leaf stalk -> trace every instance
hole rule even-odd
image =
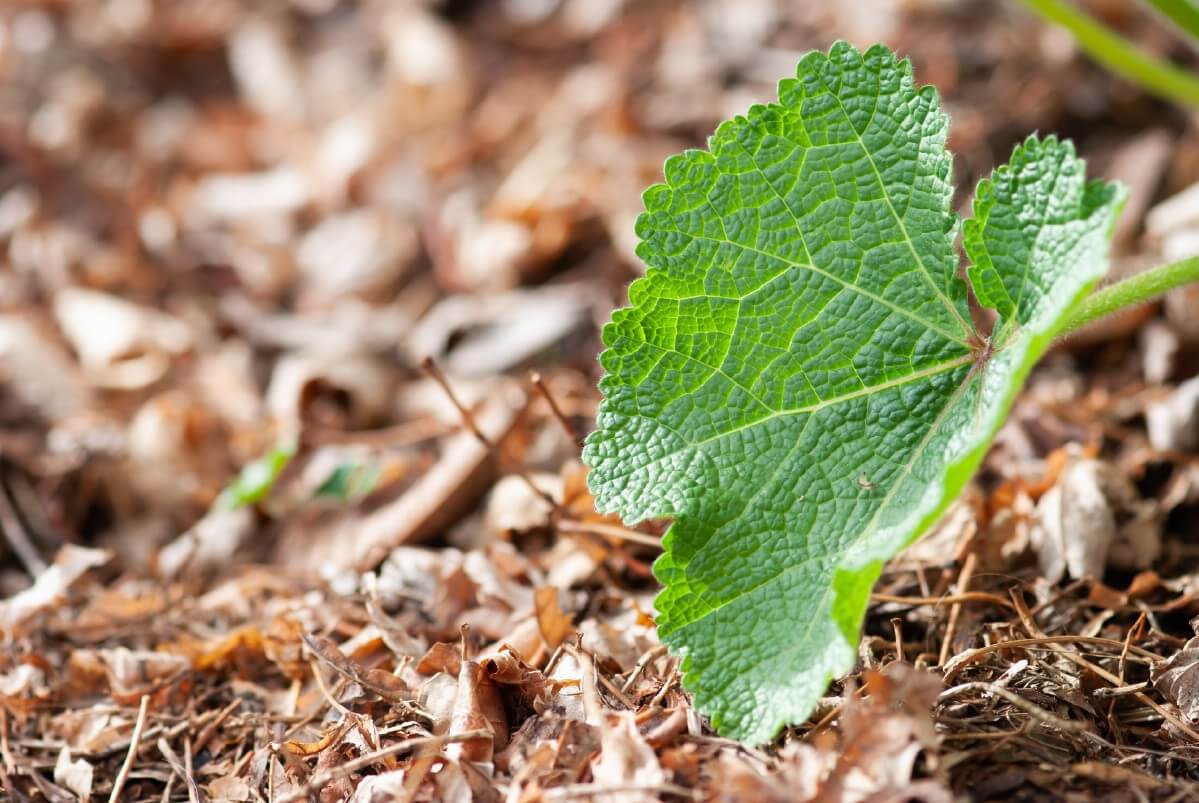
[[[1061,328],[1061,334],[1067,334],[1104,317],[1150,301],[1175,288],[1199,281],[1199,255],[1153,268],[1107,286],[1093,293],[1077,305],[1067,316]]]

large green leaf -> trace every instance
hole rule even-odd
[[[632,521],[664,517],[675,519],[654,570],[665,587],[657,600],[659,636],[684,658],[685,684],[719,731],[750,742],[765,742],[786,723],[803,721],[831,679],[853,667],[863,612],[882,563],[928,527],[974,471],[1031,366],[1045,351],[1063,314],[1105,273],[1107,241],[1122,196],[1118,186],[1088,182],[1070,143],[1031,138],[980,189],[964,239],[978,298],[1001,313],[990,348],[974,330],[955,250],[946,119],[933,88],[914,85],[910,65],[879,45],[863,53],[841,42],[828,53],[809,53],[779,88],[779,104],[757,106],[720,126],[706,151],[690,150],[666,161],[666,183],[649,188],[637,229],[648,274],[629,288],[630,306],[616,311],[603,333],[604,401],[584,453],[598,506]]]

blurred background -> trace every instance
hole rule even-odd
[[[477,0],[45,0],[0,2],[0,601],[0,631],[25,637],[0,663],[0,708],[24,724],[17,758],[62,788],[84,788],[61,744],[93,763],[96,794],[107,794],[148,676],[166,737],[178,717],[238,702],[266,719],[232,715],[197,764],[212,798],[242,800],[285,779],[268,746],[320,694],[299,636],[318,631],[345,639],[345,654],[394,670],[445,726],[447,698],[409,662],[469,624],[476,643],[510,643],[538,669],[578,629],[620,687],[606,699],[651,706],[641,730],[665,729],[635,759],[658,782],[698,783],[698,761],[726,757],[708,775],[758,801],[792,799],[787,775],[770,795],[746,781],[760,766],[713,740],[700,753],[666,752],[677,734],[710,735],[674,684],[678,674],[651,629],[657,523],[631,530],[592,509],[576,441],[594,425],[600,327],[641,271],[632,224],[667,155],[702,144],[720,120],[769,99],[803,52],[844,38],[862,47],[881,40],[912,60],[918,81],[938,86],[949,114],[959,202],[1030,131],[1073,137],[1093,173],[1126,182],[1131,195],[1115,236],[1115,276],[1199,250],[1199,120],[1090,62],[1073,38],[1011,0]],[[1050,629],[1122,639],[1138,615],[1128,583],[1151,565],[1161,576],[1135,587],[1162,604],[1163,651],[1182,645],[1199,584],[1192,572],[1199,521],[1199,346],[1199,295],[1185,291],[1082,334],[1044,361],[980,476],[927,552],[886,573],[882,589],[907,597],[946,590],[945,555],[974,538],[980,577],[1020,579],[1047,599],[1054,582],[1033,526],[1035,505],[1050,490],[1100,499],[1098,551],[1070,572],[1105,572],[1109,586],[1063,585]],[[1199,63],[1188,42],[1139,3],[1091,0],[1080,5],[1154,56],[1186,66]],[[1049,754],[1011,749],[1020,771],[958,764],[949,782],[958,790],[1059,783],[1028,768],[1091,756],[1082,742]],[[954,640],[941,609],[903,608],[910,654]],[[875,606],[862,655],[904,657],[893,608]],[[578,763],[562,758],[537,783],[589,782],[586,741]],[[984,615],[964,611],[954,651],[983,631]],[[526,744],[568,744],[563,730],[544,731]],[[152,772],[133,784],[149,797],[162,791]],[[1174,759],[1148,756],[1140,766],[1175,771]],[[553,662],[578,687],[581,663]],[[584,716],[575,697],[555,701],[577,721]],[[637,779],[596,770],[595,779],[620,785]],[[337,703],[379,713],[348,692]],[[87,704],[88,726],[69,712]]]
[[[0,452],[9,502],[31,541],[25,561],[37,565],[65,541],[106,545],[135,567],[201,519],[241,467],[298,439],[301,452],[264,508],[231,521],[241,535],[221,548],[244,549],[248,532],[271,532],[251,545],[257,556],[322,566],[314,522],[363,513],[397,497],[439,461],[439,440],[458,425],[458,413],[417,363],[435,357],[468,404],[507,393],[528,395],[527,371],[538,368],[572,425],[586,432],[596,403],[598,328],[640,269],[632,230],[642,189],[657,179],[665,155],[703,142],[720,119],[772,98],[776,79],[791,73],[801,52],[843,38],[862,46],[882,40],[913,60],[918,80],[938,85],[952,120],[950,143],[963,193],[1030,131],[1072,136],[1095,172],[1126,181],[1133,195],[1120,229],[1118,270],[1132,269],[1162,247],[1142,237],[1146,209],[1199,179],[1199,140],[1192,117],[1089,64],[1066,31],[1046,25],[1014,3],[965,0],[875,0],[854,4],[752,0],[693,2],[598,0],[192,2],[163,0],[9,3],[0,11]],[[1090,2],[1099,17],[1163,57],[1194,60],[1185,43],[1133,3]],[[522,426],[521,461],[533,470],[557,472],[576,449],[557,427]],[[493,425],[507,434],[514,410],[544,418],[545,404],[504,401]],[[22,586],[28,574],[10,553],[0,574],[0,592]],[[462,492],[443,525],[474,509],[488,481]],[[1193,337],[1195,320],[1171,318]]]

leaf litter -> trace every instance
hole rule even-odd
[[[992,4],[879,3],[878,13],[843,15],[816,4],[585,3],[365,4],[307,1],[250,9],[239,4],[14,3],[0,15],[0,419],[0,787],[11,800],[715,800],[1188,799],[1199,776],[1192,618],[1199,612],[1199,468],[1194,451],[1195,300],[1180,293],[1120,324],[1066,342],[1037,371],[975,481],[930,536],[886,566],[869,611],[856,667],[820,701],[811,719],[759,751],[716,737],[679,685],[679,667],[655,636],[651,565],[664,522],[629,528],[594,511],[575,443],[596,416],[597,327],[639,269],[630,240],[641,188],[658,179],[663,157],[700,141],[727,112],[767,98],[801,52],[840,39],[889,42],[947,97],[961,187],[986,172],[1029,129],[1070,134],[1100,174],[1138,177],[1116,272],[1192,253],[1198,240],[1196,134],[1184,119],[1107,78],[1032,22]],[[457,403],[419,365],[426,355],[443,367]],[[238,486],[243,469],[267,458],[265,482]],[[1154,27],[1137,16],[1128,29],[1154,43]],[[216,504],[225,488],[242,489],[236,505]]]

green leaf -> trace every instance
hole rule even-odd
[[[720,126],[706,151],[690,150],[665,162],[666,183],[649,188],[637,229],[648,274],[629,287],[630,306],[616,311],[603,333],[603,403],[584,453],[597,506],[631,521],[674,518],[654,571],[664,587],[656,602],[660,637],[682,656],[686,687],[721,732],[756,744],[768,740],[785,724],[804,720],[830,681],[852,668],[868,596],[884,562],[929,526],[973,473],[1030,368],[1044,352],[1063,316],[1105,271],[1107,242],[1122,197],[1118,186],[1085,182],[1084,167],[1069,143],[1031,138],[982,187],[965,236],[978,296],[1002,313],[990,347],[972,326],[965,283],[958,273],[946,119],[934,88],[914,85],[910,65],[879,45],[863,53],[841,42],[828,53],[808,53],[779,88],[779,104],[762,105]]]
[[[219,509],[231,510],[259,502],[269,494],[278,479],[297,451],[297,444],[291,440],[284,440],[277,444],[266,454],[244,465],[236,478],[222,490],[215,503]]]
[[[341,501],[346,501],[368,495],[376,486],[381,475],[379,467],[374,464],[365,465],[355,462],[345,462],[338,465],[326,478],[315,491],[315,496],[332,498]]]

